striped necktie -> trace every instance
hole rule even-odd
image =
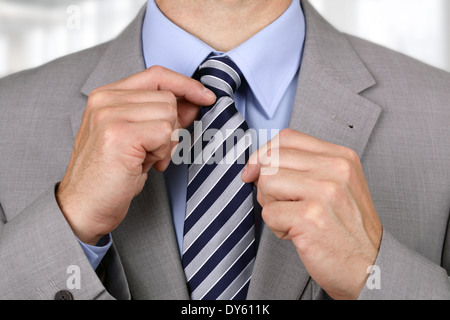
[[[217,100],[214,105],[201,108],[200,119],[194,127],[191,149],[191,161],[188,172],[187,198],[182,260],[192,300],[245,300],[249,285],[255,257],[255,232],[253,210],[253,186],[242,182],[241,173],[250,156],[252,139],[248,126],[243,117],[237,110],[234,103],[234,93],[241,84],[242,75],[236,65],[227,57],[212,57],[202,63],[194,76],[204,85],[217,94]]]

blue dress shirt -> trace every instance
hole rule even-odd
[[[299,1],[294,0],[289,7],[279,18],[245,42],[228,52],[219,52],[171,22],[159,9],[154,0],[149,0],[142,32],[143,51],[146,67],[160,65],[189,77],[193,75],[198,67],[210,53],[229,56],[237,65],[242,72],[246,80],[246,84],[240,87],[235,96],[236,107],[246,120],[250,128],[257,130],[258,134],[258,147],[263,145],[280,131],[288,126],[296,90],[298,74],[301,61],[305,36],[305,20]],[[176,235],[181,255],[183,241],[183,232],[185,212],[188,168],[187,164],[177,165],[171,164],[164,174],[171,207]],[[88,257],[94,256],[99,263],[111,244],[111,239],[108,245],[98,248],[91,254],[92,246],[82,245]],[[255,212],[256,216],[260,221],[260,208],[256,208]]]

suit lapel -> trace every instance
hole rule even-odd
[[[88,78],[81,90],[82,94],[87,97],[91,91],[101,86],[115,82],[145,69],[145,65],[142,50],[141,30],[143,20],[145,13],[145,8],[144,6],[132,23],[114,40],[105,45],[104,51],[97,65]],[[80,127],[84,109],[75,109],[71,115],[71,127],[75,137]]]
[[[167,196],[164,178],[163,174],[150,170],[148,182],[139,196],[133,200],[127,216],[113,234],[113,240],[121,255],[122,261],[132,295],[136,299],[189,299],[185,277],[181,262],[172,221],[172,217]]]
[[[381,108],[359,94],[377,83],[365,66],[347,38],[332,27],[316,12],[308,2],[304,0],[303,5],[307,28],[304,54],[301,67],[296,96],[290,122],[290,127],[321,139],[353,149],[361,157],[374,127],[381,112]]]
[[[381,112],[381,108],[358,94],[376,84],[374,79],[350,44],[347,38],[336,30],[323,19],[307,1],[302,1],[307,27],[305,45],[296,96],[290,121],[289,127],[324,140],[351,148],[361,157],[375,125]],[[249,291],[249,299],[299,299],[303,292],[310,278],[291,242],[280,240],[265,226],[261,238]]]
[[[146,184],[141,194],[132,201],[126,218],[113,233],[113,241],[118,250],[127,278],[130,290],[134,299],[189,299],[185,277],[181,264],[163,174],[151,170]],[[142,53],[141,29],[145,12],[145,6],[137,17],[121,35],[105,47],[104,52],[97,65],[80,91],[86,96],[97,87],[117,81],[145,69],[145,65]],[[71,122],[74,138],[79,130],[84,109],[76,109],[71,116]]]

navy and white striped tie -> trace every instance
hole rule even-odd
[[[241,84],[242,75],[236,65],[227,57],[212,57],[203,62],[194,76],[204,85],[217,94],[217,100],[214,105],[201,108],[201,119],[195,124],[191,152],[191,162],[189,166],[186,211],[182,260],[192,300],[242,300],[246,299],[255,257],[255,232],[253,210],[253,186],[242,182],[241,173],[250,156],[252,145],[252,137],[243,116],[237,111],[234,102],[234,93]]]

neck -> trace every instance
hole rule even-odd
[[[226,52],[236,47],[247,40],[274,21],[289,7],[291,0],[156,0],[157,5],[166,17],[183,29],[201,40],[213,48],[218,51]]]

